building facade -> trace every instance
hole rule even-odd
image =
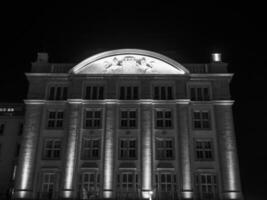
[[[47,53],[39,53],[36,62],[32,63],[32,69],[30,73],[26,73],[29,83],[28,97],[25,101],[25,119],[23,139],[16,179],[14,198],[75,198],[79,199],[106,198],[129,199],[143,198],[148,199],[242,199],[232,111],[233,102],[230,97],[229,84],[233,75],[227,72],[227,64],[222,62],[218,54],[213,54],[213,60],[207,64],[181,64],[163,55],[149,51],[134,49],[123,49],[100,53],[88,58],[77,64],[49,63]]]
[[[0,103],[0,199],[4,199],[9,196],[12,192],[12,188],[14,188],[15,173],[16,173],[18,157],[19,156],[21,140],[22,136],[24,119],[24,105],[16,103]]]

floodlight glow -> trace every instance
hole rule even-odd
[[[212,56],[212,61],[215,62],[221,62],[221,54],[219,53],[213,53]]]

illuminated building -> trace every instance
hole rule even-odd
[[[213,54],[213,60],[206,64],[181,64],[163,55],[149,51],[133,49],[123,49],[100,53],[88,58],[77,64],[71,64],[49,63],[47,53],[38,53],[37,61],[32,64],[31,72],[26,74],[29,81],[28,97],[25,101],[26,110],[25,115],[24,135],[17,173],[14,198],[79,198],[84,199],[97,197],[127,199],[139,198],[152,199],[242,199],[232,113],[232,106],[233,102],[230,97],[229,84],[233,75],[227,72],[227,64],[222,62],[219,54]]]
[[[16,173],[17,165],[17,159],[19,155],[20,150],[20,146],[23,129],[24,115],[24,105],[15,103],[0,103],[0,199],[6,199],[7,195],[11,195]]]

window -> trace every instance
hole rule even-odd
[[[128,138],[126,139],[120,139],[119,144],[119,158],[123,160],[133,160],[137,159],[137,143],[135,138]]]
[[[49,89],[48,99],[51,100],[66,100],[68,95],[68,88],[65,86],[51,86]]]
[[[178,199],[177,190],[176,175],[171,172],[159,172],[159,173],[155,175],[156,188],[156,192],[155,196],[159,199]]]
[[[122,171],[124,172],[120,172],[117,177],[117,188],[119,188],[119,190],[118,195],[122,197],[127,195],[127,197],[133,197],[134,199],[135,195],[137,197],[138,179],[138,175],[131,171]],[[131,195],[128,194],[131,193]]]
[[[212,142],[210,141],[196,141],[195,144],[195,152],[196,160],[201,161],[206,161],[213,160],[213,153]]]
[[[193,114],[193,125],[194,129],[211,129],[211,122],[210,115],[209,111],[194,111]]]
[[[81,188],[80,187],[81,198],[85,190],[88,194],[95,196],[96,197],[100,195],[100,173],[99,175],[96,171],[93,171],[89,172],[83,172],[81,175],[80,182]],[[81,199],[83,199],[82,197]]]
[[[85,123],[84,128],[89,129],[97,129],[101,128],[102,124],[101,126],[102,122],[101,124],[102,118],[102,114],[101,110],[87,110],[85,113]]]
[[[19,124],[18,136],[21,136],[23,133],[23,128],[24,126],[22,122],[21,124]]]
[[[157,110],[156,113],[156,128],[171,128],[172,126],[172,114],[171,110]]]
[[[126,86],[128,87],[121,86],[120,89],[120,94],[119,99],[124,100],[134,100],[139,99],[139,88],[136,86]]]
[[[4,123],[0,123],[0,135],[3,135],[4,134],[5,124]]]
[[[170,86],[155,86],[154,88],[154,92],[153,99],[160,100],[170,100],[174,98],[173,95],[173,88]]]
[[[195,183],[197,191],[197,195],[199,199],[204,200],[210,200],[217,199],[217,184],[216,175],[212,174],[196,174],[195,177]]]
[[[120,128],[136,128],[137,126],[137,111],[135,110],[121,110],[120,113]]]
[[[46,172],[42,174],[42,178],[41,191],[41,195],[40,193],[41,198],[47,199],[51,199],[56,197],[57,193],[56,188],[57,178],[57,174],[52,172]]]
[[[92,100],[99,100],[104,99],[104,87],[102,86],[87,86],[85,92],[85,99]]]
[[[63,111],[48,111],[48,116],[47,127],[52,129],[53,128],[63,128],[63,119],[64,115]]]
[[[190,99],[193,101],[206,101],[210,100],[210,91],[208,87],[206,86],[191,86],[190,89]]]
[[[82,149],[81,159],[84,160],[99,160],[100,158],[100,154],[101,148],[100,150],[101,144],[101,140],[99,139],[95,139],[83,138]]]
[[[61,140],[59,139],[45,139],[44,143],[43,152],[43,159],[50,160],[59,160],[61,155]]]
[[[171,138],[157,138],[156,141],[156,159],[159,160],[169,160],[174,159],[174,146],[173,139]]]

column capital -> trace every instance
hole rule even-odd
[[[215,105],[224,106],[229,106],[233,105],[235,101],[233,100],[215,100],[211,102]]]
[[[35,105],[44,104],[45,102],[45,100],[37,99],[25,99],[24,102],[26,104],[30,104]]]

